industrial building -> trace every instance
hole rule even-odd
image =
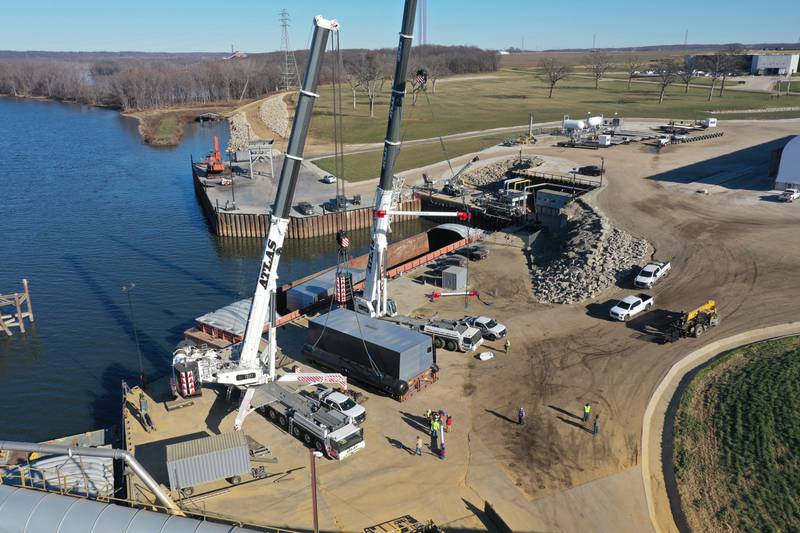
[[[751,69],[751,74],[758,75],[777,75],[781,76],[790,75],[796,73],[798,69],[798,59],[800,59],[800,54],[761,54],[752,56]]]
[[[779,190],[783,190],[787,188],[800,188],[800,136],[794,136],[784,147],[782,151],[775,184],[775,188]]]

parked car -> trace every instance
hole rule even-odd
[[[460,255],[452,254],[454,255],[447,255],[439,258],[433,262],[432,266],[435,267],[448,268],[446,267],[454,266],[465,267],[469,261],[467,257]]]
[[[594,165],[587,166],[583,166],[578,169],[578,174],[589,176],[602,176],[604,173],[604,169],[598,166]]]
[[[610,311],[610,317],[615,320],[626,321],[638,314],[651,308],[654,302],[653,297],[640,293],[641,294],[628,296],[619,301]]]
[[[463,319],[467,325],[477,328],[481,332],[484,339],[496,341],[506,336],[507,332],[507,329],[504,325],[489,317],[483,316],[468,316]]]
[[[335,176],[331,175],[326,175],[321,179],[322,183],[329,184],[334,184],[337,182],[337,178]]]
[[[478,261],[484,259],[488,257],[489,253],[488,249],[483,246],[477,245],[468,246],[455,251],[455,254],[460,255],[466,257],[471,261]]]
[[[650,289],[660,279],[668,274],[671,269],[671,262],[650,262],[642,268],[634,280],[635,287]]]
[[[778,198],[779,201],[786,202],[792,202],[795,200],[800,198],[800,190],[793,188],[788,188],[783,191]]]
[[[316,211],[315,206],[308,202],[299,202],[296,207],[297,211],[304,215],[314,215]]]

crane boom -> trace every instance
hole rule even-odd
[[[270,216],[270,226],[256,285],[238,358],[223,357],[217,350],[192,346],[181,346],[173,353],[173,389],[182,396],[197,395],[199,383],[217,383],[245,390],[235,422],[235,429],[241,429],[244,418],[253,410],[251,400],[257,387],[276,380],[275,365],[276,346],[275,329],[275,293],[277,285],[278,267],[304,150],[305,141],[311,119],[322,62],[329,34],[339,29],[338,23],[319,16],[314,19],[314,28],[305,76],[299,93],[294,120],[284,159]],[[306,373],[295,372],[282,377],[280,381],[298,381],[304,383],[335,383],[346,388],[346,378],[338,374]],[[269,320],[269,338],[265,357],[259,357],[259,349],[264,323]]]
[[[270,336],[274,335],[274,324],[275,312],[274,297],[277,284],[277,272],[300,168],[303,158],[304,146],[315,101],[318,96],[315,92],[317,88],[324,53],[330,31],[338,31],[338,23],[318,16],[314,21],[314,30],[304,79],[299,93],[296,111],[277,186],[277,190],[270,218],[270,226],[253,298],[249,312],[239,363],[239,367],[257,367],[259,346],[264,324],[269,315],[270,323]],[[269,342],[270,355],[269,374],[274,380],[274,342]]]
[[[417,0],[405,0],[402,23],[399,39],[392,91],[390,100],[387,129],[384,145],[380,179],[375,198],[375,211],[386,213],[392,210],[393,185],[395,161],[400,149],[403,104],[406,91],[406,80],[416,12]],[[364,290],[362,296],[355,298],[356,311],[374,316],[386,315],[387,300],[381,286],[384,281],[383,275],[386,265],[390,216],[379,217],[374,217]]]

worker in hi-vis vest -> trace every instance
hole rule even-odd
[[[589,421],[590,417],[591,410],[591,406],[589,402],[588,402],[584,405],[583,412],[583,420],[585,424]]]

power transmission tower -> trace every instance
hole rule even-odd
[[[289,44],[289,36],[288,31],[290,18],[286,9],[282,9],[280,13],[280,18],[282,29],[282,38],[281,47],[284,55],[282,68],[281,83],[281,89],[285,91],[299,87],[300,83],[298,70],[294,53]]]

